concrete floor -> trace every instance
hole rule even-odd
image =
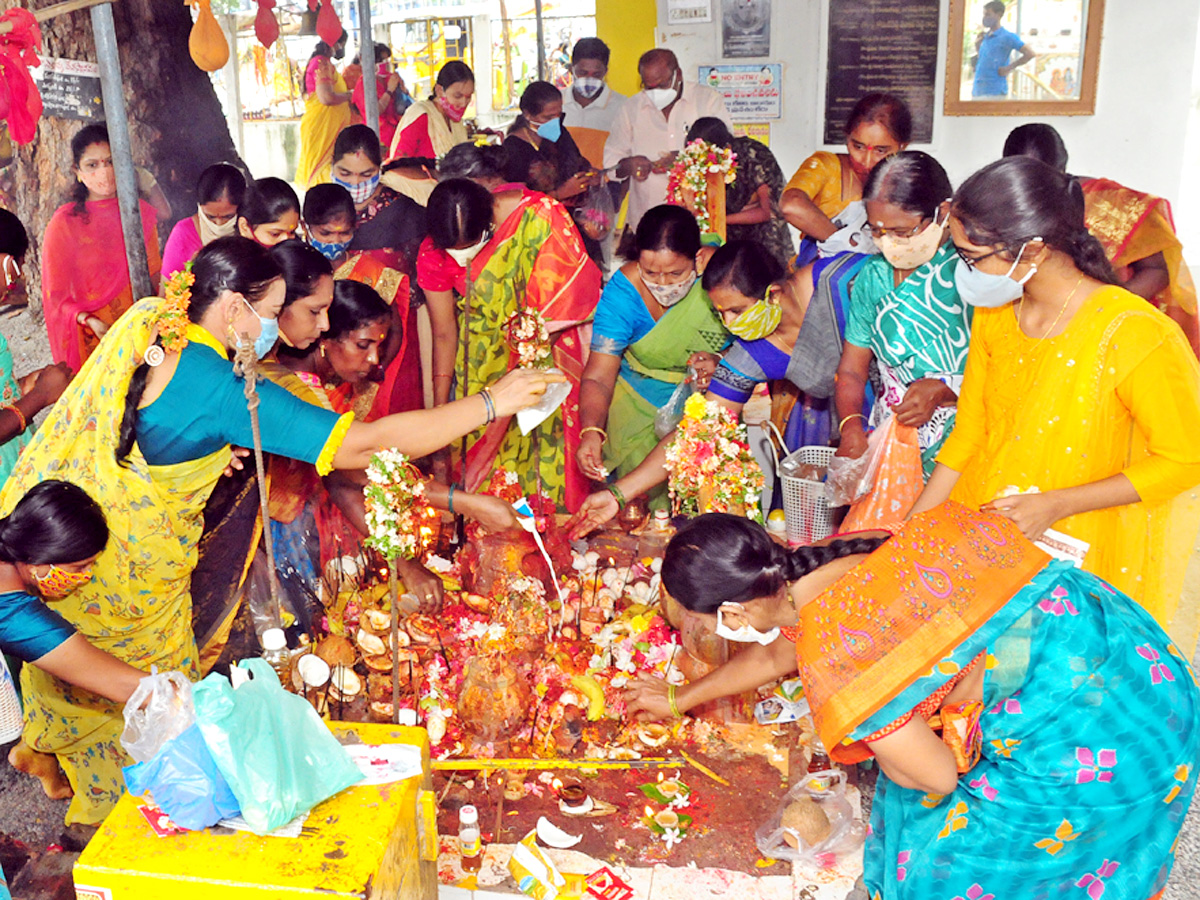
[[[16,773],[6,762],[8,747],[0,749],[0,830],[37,848],[58,840],[64,829],[62,824],[68,801],[52,801],[46,798],[35,780]],[[1200,896],[1200,813],[1194,803],[1184,825],[1178,846],[1176,863],[1163,900],[1197,900]],[[50,362],[43,324],[34,322],[27,311],[0,322],[0,332],[8,341],[15,358],[15,372],[21,375]],[[1200,667],[1200,653],[1196,662]]]

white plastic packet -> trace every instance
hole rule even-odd
[[[160,673],[153,666],[150,675],[143,677],[124,707],[125,727],[120,739],[123,747],[136,762],[147,762],[154,758],[165,743],[190,727],[195,721],[191,682],[179,671]]]
[[[570,382],[565,381],[548,385],[546,392],[538,403],[517,412],[516,417],[522,435],[527,435],[558,409],[566,399],[570,392]],[[553,368],[546,370],[552,373],[561,374],[560,370]]]

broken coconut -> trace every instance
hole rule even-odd
[[[831,825],[825,812],[817,802],[809,798],[801,798],[786,806],[782,818],[783,837],[786,843],[793,848],[799,848],[798,838],[811,848],[827,839],[831,831]]]

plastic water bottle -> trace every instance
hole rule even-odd
[[[481,868],[483,859],[481,835],[478,819],[478,812],[476,807],[472,805],[463,805],[459,812],[459,838],[461,866],[465,872],[478,872]]]
[[[262,658],[270,664],[279,678],[281,685],[286,689],[290,689],[290,662],[285,633],[282,628],[271,628],[264,631],[261,636],[261,640],[263,648]]]

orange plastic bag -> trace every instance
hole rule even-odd
[[[888,418],[877,451],[880,455],[879,462],[868,467],[875,472],[873,487],[870,492],[853,504],[838,532],[847,532],[880,529],[892,531],[899,527],[923,489],[924,483],[921,455],[915,428],[898,424],[894,415]]]

